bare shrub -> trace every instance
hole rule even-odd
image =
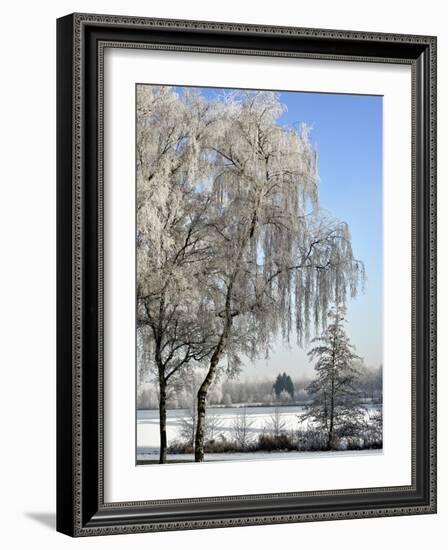
[[[269,433],[275,437],[279,437],[285,432],[286,428],[286,423],[282,416],[279,406],[276,406],[266,425],[266,429]]]
[[[236,442],[241,449],[245,450],[251,441],[253,437],[251,430],[254,422],[248,416],[246,407],[242,408],[242,412],[237,415],[233,423],[233,435]]]

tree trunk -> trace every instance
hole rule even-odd
[[[335,392],[334,385],[334,374],[332,377],[331,387],[330,408],[329,428],[328,437],[328,441],[327,446],[329,451],[331,449],[333,445],[334,429],[334,390]]]
[[[216,350],[210,361],[210,366],[206,377],[201,385],[197,395],[197,421],[195,437],[195,462],[202,462],[204,458],[204,446],[206,407],[206,400],[209,388],[212,382],[220,359],[221,353]]]
[[[330,407],[330,417],[329,419],[330,423],[329,428],[328,441],[327,446],[329,451],[333,447],[334,427],[334,412],[335,390],[335,349],[333,349],[332,367],[331,376],[331,384]]]
[[[166,430],[167,410],[166,406],[167,386],[165,375],[165,366],[163,363],[161,355],[161,339],[158,333],[155,339],[155,359],[158,370],[159,392],[159,424],[160,442],[159,463],[162,464],[167,462],[167,439]]]
[[[214,379],[215,374],[231,330],[233,317],[231,309],[232,294],[234,284],[239,272],[240,264],[247,246],[254,235],[257,221],[257,209],[255,209],[252,215],[249,231],[241,245],[235,260],[236,267],[230,279],[226,294],[224,317],[225,321],[224,326],[217,345],[211,357],[209,369],[207,374],[197,394],[197,422],[195,438],[195,462],[202,462],[204,458],[204,444],[206,408],[206,400],[209,389]]]
[[[204,458],[204,444],[206,408],[206,400],[209,389],[214,379],[215,374],[231,329],[232,320],[230,312],[230,308],[226,308],[226,320],[224,328],[217,345],[210,359],[210,364],[209,369],[205,378],[199,389],[197,396],[197,421],[195,439],[195,462],[202,462]]]
[[[333,443],[334,422],[334,418],[333,411],[331,411],[330,422],[330,424],[328,436],[327,449],[330,450],[332,449]]]
[[[159,376],[159,418],[160,440],[160,446],[159,463],[161,464],[166,463],[167,459],[167,446],[166,423],[167,416],[166,401],[166,384],[163,376]]]

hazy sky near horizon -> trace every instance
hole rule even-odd
[[[277,122],[284,125],[296,125],[304,122],[311,128],[310,141],[316,145],[318,153],[319,190],[321,208],[349,225],[355,257],[364,263],[367,275],[365,291],[347,303],[347,332],[359,355],[363,357],[367,366],[377,367],[382,363],[383,271],[382,228],[382,96],[377,96],[304,92],[278,92],[280,101],[287,107]],[[245,360],[241,378],[274,376],[280,371],[285,371],[293,377],[311,374],[313,366],[309,363],[306,350],[300,350],[293,337],[289,346],[279,341],[274,345],[269,360],[262,358],[253,363]],[[222,93],[223,89],[197,88],[198,92],[210,99]],[[182,88],[178,86],[177,91],[181,93]]]

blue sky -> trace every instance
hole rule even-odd
[[[348,303],[348,333],[359,354],[365,358],[366,365],[376,367],[382,362],[382,212],[382,96],[300,92],[279,92],[280,100],[288,109],[279,119],[279,124],[292,125],[303,122],[311,127],[310,140],[317,145],[318,152],[319,190],[321,207],[328,211],[335,217],[348,223],[351,232],[353,249],[356,258],[364,262],[367,274],[365,293]],[[275,345],[270,359],[257,361],[255,366],[247,364],[244,374],[251,376],[269,375],[280,370],[298,374],[308,373],[311,367],[305,354],[294,346],[288,349],[280,342]],[[220,89],[198,88],[199,92],[208,97],[221,93]]]

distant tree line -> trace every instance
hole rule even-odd
[[[370,401],[376,404],[381,404],[383,397],[383,386],[382,382],[383,378],[383,370],[381,364],[377,369],[362,369],[360,375],[358,382],[359,386],[360,398],[366,401]]]
[[[310,396],[306,389],[311,382],[311,378],[290,378],[293,389],[293,400],[287,390],[277,396],[274,388],[276,381],[268,378],[260,380],[224,380],[213,387],[209,397],[210,406],[255,405],[274,405],[278,403],[288,403],[305,404],[310,401]],[[360,375],[357,383],[361,400],[378,404],[382,403],[382,366],[375,369],[360,367]],[[149,381],[142,381],[138,384],[137,397],[137,409],[158,409],[159,405],[158,400],[157,383]],[[168,409],[190,409],[194,400],[194,395],[191,395],[194,390],[191,383],[181,387],[173,388],[168,397],[167,403]],[[193,374],[188,377],[192,380]]]

